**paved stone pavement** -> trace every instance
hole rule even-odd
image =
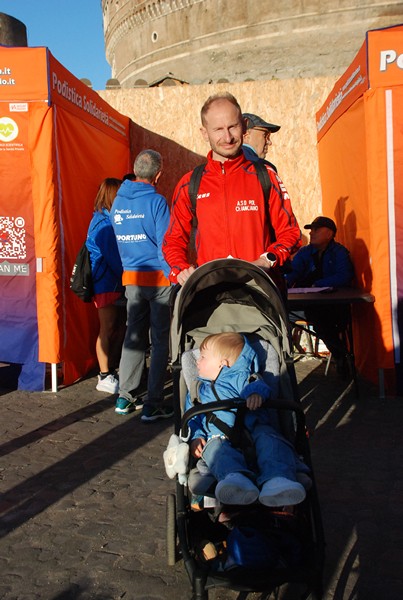
[[[173,428],[172,420],[143,425],[137,413],[124,417],[114,414],[114,397],[96,391],[93,376],[59,392],[34,393],[0,390],[1,439],[0,444],[0,597],[4,600],[118,600],[191,599],[191,588],[181,561],[174,567],[167,567],[165,549],[165,496],[175,488],[165,474],[161,457]],[[403,596],[403,453],[402,435],[403,401],[396,398],[379,399],[375,388],[361,381],[359,400],[346,383],[338,380],[333,370],[325,377],[323,362],[311,359],[297,362],[296,368],[302,402],[305,408],[326,536],[325,600],[401,600]],[[242,597],[233,591],[214,590],[208,597],[213,600],[230,600]],[[278,597],[289,600],[300,597],[294,589],[283,589]],[[250,599],[267,599],[267,595],[249,594]]]

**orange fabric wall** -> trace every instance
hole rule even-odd
[[[368,185],[369,171],[367,159],[367,147],[363,97],[361,97],[335,122],[319,143],[318,147],[323,199],[322,198],[323,214],[335,219],[338,230],[336,239],[350,250],[355,269],[357,286],[369,291],[373,290],[374,272],[371,263],[371,231],[372,233]],[[361,372],[372,378],[381,353],[382,347],[377,315],[373,306],[361,304],[353,309],[354,323],[354,336],[357,365]],[[379,348],[375,342],[376,338],[380,339]]]
[[[385,355],[391,359],[392,352],[394,360],[397,364],[402,363],[401,348],[401,337],[403,329],[402,314],[399,321],[400,304],[403,298],[403,85],[370,90],[366,95],[366,125],[368,144],[368,156],[372,166],[370,194],[372,219],[374,224],[373,233],[373,259],[377,276],[374,280],[374,293],[382,300],[377,309],[381,321]],[[383,362],[387,364],[386,357]]]
[[[37,259],[36,285],[37,293],[37,313],[39,337],[39,361],[44,362],[58,363],[62,360],[61,341],[62,308],[60,302],[60,277],[62,266],[60,254],[59,217],[55,203],[54,162],[53,109],[46,104],[42,103],[31,108],[30,132],[31,147],[30,154],[31,164],[32,194],[34,210],[35,236],[35,252]],[[38,297],[45,299],[39,302]],[[45,352],[43,341],[46,341]]]
[[[72,293],[69,287],[69,278],[78,251],[85,240],[92,214],[95,197],[100,183],[106,177],[121,177],[131,169],[129,145],[129,119],[113,109],[94,92],[78,80],[50,55],[49,60],[49,80],[53,111],[54,155],[54,178],[56,189],[54,212],[57,216],[59,228],[59,248],[60,264],[55,276],[59,296],[54,306],[61,310],[56,326],[60,337],[60,348],[58,362],[64,362],[64,384],[70,384],[96,365],[95,342],[98,331],[98,317],[93,304],[85,304]],[[50,362],[52,348],[49,344],[50,337],[41,335],[44,330],[40,330],[40,356],[43,361]],[[46,307],[52,301],[45,288],[38,291],[38,306]]]
[[[388,370],[387,384],[393,385],[395,364],[401,366],[399,329],[403,331],[403,305],[403,248],[403,25],[393,28],[368,32],[366,41],[355,60],[338,83],[317,116],[318,126],[318,148],[323,195],[323,213],[335,217],[342,234],[337,238],[350,249],[356,269],[358,285],[373,293],[376,299],[375,306],[360,306],[354,308],[354,322],[357,362],[362,373],[376,382],[379,367]],[[367,81],[358,81],[353,93],[360,92],[354,104],[346,94],[334,118],[327,118],[327,110],[346,80],[354,84],[353,78],[363,72],[363,52],[368,64]]]
[[[85,239],[93,211],[93,206],[98,186],[105,177],[121,177],[129,170],[128,157],[128,146],[110,138],[106,139],[102,133],[87,123],[78,121],[76,116],[56,106],[56,116],[55,123],[57,139],[57,169],[59,177],[59,201],[62,226],[63,245],[61,249],[64,268],[62,295],[62,304],[64,308],[63,341],[64,377],[66,383],[70,383],[95,364],[95,341],[98,331],[98,322],[96,311],[92,304],[86,305],[72,293],[69,287],[69,277],[78,251]]]
[[[371,231],[372,240],[371,257],[373,268],[373,285],[372,290],[376,298],[376,313],[380,324],[382,341],[378,345],[378,367],[390,370],[394,366],[392,328],[391,297],[391,281],[389,245],[388,196],[387,186],[388,186],[386,151],[385,94],[383,89],[370,90],[364,95],[365,111],[365,124],[367,143],[367,157],[369,168],[369,195],[368,199],[371,222],[372,226]]]

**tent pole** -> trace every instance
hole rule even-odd
[[[51,384],[52,392],[53,392],[57,393],[58,389],[57,382],[57,363],[51,363]]]
[[[385,389],[384,374],[384,370],[383,368],[379,368],[378,370],[379,390],[379,398],[381,399],[385,399]]]

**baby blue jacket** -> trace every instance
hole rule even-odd
[[[258,373],[259,367],[257,355],[246,339],[241,353],[232,367],[223,366],[215,382],[199,377],[200,383],[198,390],[199,401],[203,404],[218,401],[213,391],[213,386],[220,400],[235,398],[241,398],[245,399],[254,393],[261,395],[265,399],[269,399],[272,390],[263,380],[257,380],[249,383],[250,374]],[[188,422],[191,433],[191,440],[200,437],[209,440],[212,436],[223,435],[222,431],[212,423],[207,421],[206,415],[202,414],[196,416]],[[218,411],[213,413],[229,427],[234,427],[236,413],[236,409],[229,411]],[[190,409],[193,405],[188,393],[186,400],[185,410]]]

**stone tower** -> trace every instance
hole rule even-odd
[[[278,79],[340,75],[350,63],[361,45],[367,30],[403,23],[403,1],[391,0],[387,3],[370,0],[135,0],[102,0],[106,56],[112,68],[112,74],[124,89],[152,83],[169,75],[189,83],[203,83],[225,81],[235,82],[262,79]]]
[[[6,46],[23,47],[27,47],[27,32],[25,24],[13,17],[0,12],[0,44]]]

